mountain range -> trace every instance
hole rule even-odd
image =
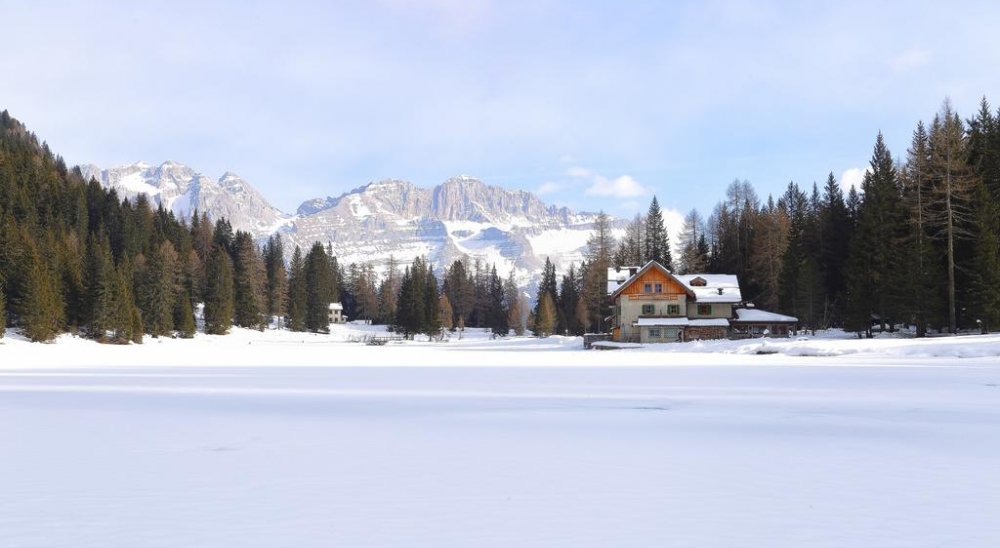
[[[82,173],[130,199],[144,193],[155,206],[161,205],[187,221],[195,211],[204,212],[212,219],[227,218],[235,230],[245,230],[262,240],[277,232],[285,241],[288,254],[295,244],[305,249],[317,241],[331,245],[342,264],[369,262],[382,272],[391,261],[403,266],[418,256],[425,256],[438,272],[462,256],[496,266],[501,277],[513,270],[520,286],[534,286],[547,256],[561,269],[580,260],[597,215],[546,204],[530,192],[489,185],[471,176],[455,176],[432,188],[422,188],[410,182],[395,179],[372,182],[336,197],[314,198],[301,203],[295,214],[285,214],[270,204],[262,194],[235,173],[228,172],[216,180],[180,163],[169,161],[156,166],[141,162],[107,169],[92,165],[80,166]],[[622,232],[623,220],[611,221],[617,236]]]

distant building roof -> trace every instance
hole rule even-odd
[[[715,274],[691,273],[680,275],[675,274],[674,277],[688,289],[695,294],[695,300],[699,303],[737,303],[742,302],[741,292],[737,276],[730,274]]]
[[[329,310],[334,311],[343,311],[343,305],[338,302],[334,302],[336,303],[331,303],[329,306]]]
[[[735,310],[737,318],[733,321],[752,323],[797,323],[798,319],[794,317],[766,311],[761,309],[751,308],[739,308]]]

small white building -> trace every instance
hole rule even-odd
[[[336,302],[329,305],[329,323],[343,323],[347,321],[347,319],[343,312],[344,311],[343,306],[340,302]]]

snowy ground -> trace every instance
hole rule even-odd
[[[835,335],[805,340],[697,343],[630,350],[581,352],[579,339],[492,341],[479,333],[443,344],[413,343],[372,347],[342,342],[364,328],[341,325],[331,337],[237,331],[233,336],[107,348],[69,337],[47,346],[4,338],[0,356],[0,546],[429,546],[874,546],[999,546],[1000,537],[1000,337],[856,341]]]
[[[412,365],[441,366],[499,365],[504,366],[573,365],[586,366],[627,365],[741,365],[799,363],[814,365],[877,364],[888,365],[939,364],[946,358],[976,359],[980,362],[1000,361],[1000,334],[918,339],[889,336],[864,341],[841,331],[791,338],[658,344],[612,351],[583,351],[581,338],[569,337],[491,339],[486,330],[467,330],[461,339],[453,334],[448,342],[408,341],[374,347],[350,341],[369,335],[386,335],[384,326],[353,324],[333,325],[331,334],[312,334],[270,329],[262,332],[236,328],[227,336],[198,335],[194,340],[146,338],[144,345],[106,346],[65,334],[53,344],[32,344],[13,333],[0,340],[0,367],[112,366],[159,365],[163,366],[248,365],[350,366],[371,365],[402,366]],[[803,361],[802,357],[824,358]]]

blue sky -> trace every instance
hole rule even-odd
[[[751,180],[761,195],[780,193],[790,179],[805,185],[865,168],[877,131],[882,130],[894,154],[903,154],[917,120],[931,118],[947,95],[964,116],[970,116],[984,94],[1000,102],[1000,9],[991,3],[889,2],[875,6],[859,2],[615,2],[448,0],[329,2],[31,2],[0,0],[4,32],[0,69],[0,106],[24,121],[71,164],[93,162],[105,167],[138,161],[178,160],[214,177],[232,169],[257,186],[279,207],[292,212],[303,199],[340,193],[373,180],[395,176],[429,187],[457,174],[473,174],[493,184],[539,191],[547,202],[628,216],[646,208],[654,192],[668,209],[710,211],[734,178]]]

